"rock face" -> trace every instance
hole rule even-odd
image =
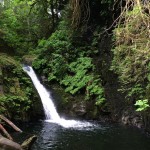
[[[81,117],[85,116],[85,115],[87,112],[86,104],[83,102],[78,102],[74,104],[73,103],[72,109],[76,115]]]
[[[134,126],[140,128],[144,127],[143,126],[142,116],[138,113],[134,111],[132,110],[134,109],[129,108],[127,109],[123,112],[121,119],[121,122],[126,125]]]

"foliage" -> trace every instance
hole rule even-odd
[[[23,37],[22,37],[24,33],[23,31],[21,35],[18,34],[18,32],[21,32],[22,22],[23,24],[22,20],[21,21],[21,22],[18,20],[23,19],[24,20],[26,19],[20,18],[19,18],[18,14],[17,16],[17,11],[13,11],[15,10],[10,7],[12,6],[6,7],[5,6],[6,10],[5,8],[1,16],[0,21],[1,19],[0,23],[5,34],[4,34],[3,38],[7,43],[8,41],[9,46],[14,48],[17,49],[18,49],[18,47],[22,45],[21,41],[23,41]],[[20,11],[22,10],[21,8]]]
[[[91,58],[85,57],[81,57],[83,58],[78,58],[77,61],[70,63],[70,66],[69,64],[68,69],[70,73],[70,75],[66,75],[62,81],[61,80],[61,84],[65,85],[67,88],[66,87],[66,92],[71,92],[69,93],[74,94],[87,85],[87,83],[91,80],[92,76],[88,74],[88,70],[91,69],[92,69],[93,66],[91,62]]]
[[[144,87],[143,88],[141,84],[136,84],[134,85],[130,88],[128,90],[127,98],[129,98],[129,99],[134,96],[136,99],[137,97],[142,99],[142,97],[143,99],[145,94]]]
[[[95,95],[96,97],[96,103],[94,104],[98,105],[102,105],[105,101],[106,100],[104,96],[104,88],[102,86],[99,78],[96,78],[92,80],[92,83],[88,84],[87,89],[87,93],[86,98],[89,99],[90,97]]]
[[[112,13],[114,6],[116,2],[113,0],[96,0],[92,1],[86,0],[79,1],[81,0],[71,0],[69,1],[70,15],[70,19],[69,19],[71,23],[71,27],[75,30],[80,30],[81,32],[84,31],[88,30],[88,28],[95,24],[99,23],[98,25],[106,24],[111,21]]]
[[[123,9],[118,25],[114,31],[115,41],[115,46],[113,50],[114,57],[113,59],[112,66],[112,70],[114,70],[119,76],[119,78],[122,84],[122,90],[128,93],[128,96],[135,101],[135,100],[143,98],[148,98],[148,95],[146,95],[147,91],[147,87],[149,84],[148,78],[149,76],[149,60],[150,54],[149,50],[150,46],[149,37],[149,15],[146,10],[150,10],[150,4],[140,3],[141,2],[137,0],[135,1],[131,1],[127,0],[125,7]],[[132,2],[132,9],[129,7]]]
[[[6,96],[1,96],[0,99],[0,105],[5,109],[0,110],[5,112],[1,112],[1,113],[5,113],[6,110],[9,110],[9,113],[15,115],[16,113],[19,117],[19,113],[22,113],[28,111],[29,107],[30,109],[31,102],[28,98],[28,97],[17,96],[9,95],[4,95]]]
[[[80,93],[85,95],[85,100],[89,99],[90,100],[94,99],[95,100],[97,104],[103,102],[104,98],[104,94],[101,82],[98,78],[94,72],[95,68],[92,58],[90,57],[91,55],[96,53],[94,41],[91,45],[83,41],[82,42],[75,39],[75,38],[79,36],[78,34],[72,32],[68,27],[68,23],[63,21],[61,21],[59,25],[57,30],[46,40],[40,40],[37,49],[38,53],[39,51],[39,55],[38,57],[33,63],[34,68],[41,71],[48,79],[51,82],[57,81],[59,83],[65,88],[65,91],[70,93],[73,95],[78,94]]]
[[[92,63],[92,59],[88,57],[80,57],[82,58],[78,58],[77,61],[71,63],[68,68],[69,70],[70,75],[66,75],[62,81],[61,82],[62,85],[65,85],[66,89],[66,92],[68,92],[72,94],[75,94],[81,92],[84,88],[85,90],[85,100],[89,100],[92,98],[90,97],[96,96],[96,100],[95,104],[98,105],[102,104],[105,100],[104,95],[104,91],[100,83],[100,80],[93,75],[90,70],[94,71],[94,66]]]
[[[0,83],[3,86],[2,91],[0,94],[0,106],[1,108],[0,113],[2,113],[6,114],[10,117],[19,117],[23,118],[26,113],[28,112],[32,105],[31,99],[33,99],[33,92],[32,84],[30,80],[23,71],[22,66],[20,66],[20,64],[11,57],[4,54],[1,54],[0,57],[0,80],[1,78]]]
[[[9,3],[5,3],[0,16],[0,25],[3,32],[3,36],[1,38],[7,43],[9,47],[13,48],[15,51],[15,55],[21,55],[26,54],[34,48],[38,40],[39,39],[46,35],[48,31],[47,31],[49,24],[47,21],[48,20],[48,16],[44,17],[40,15],[40,8],[39,6],[33,7],[31,12],[31,6],[33,2],[27,0],[23,1],[13,0],[14,1],[9,1]],[[42,24],[46,25],[44,29]]]
[[[58,76],[58,78],[62,76],[65,72],[67,63],[67,61],[72,58],[70,57],[69,56],[70,51],[72,53],[70,50],[71,47],[70,40],[68,33],[65,29],[61,28],[62,29],[58,30],[51,35],[47,40],[40,40],[38,45],[37,50],[40,55],[37,61],[35,60],[33,63],[33,64],[36,69],[43,70],[44,73],[47,73],[47,76],[49,76],[49,80],[50,80],[54,78],[56,79]],[[48,75],[48,72],[50,72],[52,73]],[[42,57],[45,56],[44,58]]]
[[[137,100],[135,104],[135,106],[137,106],[139,107],[135,110],[138,111],[144,111],[148,109],[150,107],[148,103],[148,99],[144,99],[146,100]]]
[[[12,58],[13,57],[10,57],[7,55],[3,53],[0,53],[0,66],[7,66],[11,65],[12,66],[16,66],[20,64]]]

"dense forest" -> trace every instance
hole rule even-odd
[[[38,95],[29,78],[22,68],[23,64],[32,66],[38,74],[41,81],[50,88],[61,93],[62,97],[58,105],[58,110],[69,115],[75,115],[79,117],[89,119],[118,121],[131,125],[150,130],[150,119],[149,114],[150,108],[150,4],[149,0],[57,0],[0,0],[0,113],[13,120],[17,120],[28,121],[34,119],[43,118],[42,110]],[[79,109],[84,109],[83,113]]]

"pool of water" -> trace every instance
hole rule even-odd
[[[13,133],[14,138],[19,142],[22,142],[28,136],[32,134],[36,134],[38,137],[37,141],[33,144],[32,150],[150,150],[150,138],[140,131],[138,129],[126,127],[118,125],[108,125],[99,123],[95,123],[91,126],[84,127],[80,128],[65,128],[57,124],[49,122],[41,121],[40,122],[34,123],[25,124],[20,128],[22,128],[24,132],[22,134],[18,133]]]

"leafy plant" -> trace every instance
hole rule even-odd
[[[146,100],[137,100],[135,104],[134,105],[138,107],[136,110],[137,111],[145,111],[150,107],[148,103],[148,99],[144,99]]]
[[[73,95],[78,94],[84,94],[85,96],[85,100],[93,100],[98,105],[102,104],[105,100],[104,96],[104,92],[103,88],[101,84],[101,80],[99,80],[100,76],[96,76],[95,70],[95,66],[93,62],[93,60],[91,56],[96,54],[98,52],[96,47],[98,42],[97,42],[95,38],[91,43],[91,45],[84,41],[82,43],[81,41],[76,39],[79,35],[78,34],[73,32],[68,28],[67,23],[62,20],[59,25],[57,30],[46,40],[43,40],[39,41],[39,44],[37,48],[39,55],[37,59],[33,62],[34,67],[47,77],[49,82],[55,81],[60,84],[65,88],[65,91]]]
[[[92,63],[92,59],[88,57],[80,57],[82,58],[78,58],[77,61],[71,63],[69,66],[70,75],[66,75],[62,81],[60,83],[63,85],[65,85],[66,89],[65,91],[71,93],[71,94],[75,94],[80,92],[83,90],[85,93],[85,100],[91,100],[91,99],[96,97],[96,101],[95,104],[98,105],[102,104],[105,100],[104,95],[104,91],[101,85],[100,79],[96,78],[95,78],[94,74],[91,74],[91,71],[94,71],[94,66]]]
[[[89,98],[95,95],[96,96],[96,100],[95,104],[98,105],[100,105],[104,103],[106,99],[105,100],[104,93],[104,88],[102,86],[99,78],[98,78],[91,80],[91,81],[90,85],[89,83],[86,89],[87,91],[86,99],[91,99]]]
[[[92,76],[87,74],[88,70],[92,68],[93,66],[91,62],[91,58],[85,57],[81,57],[83,58],[78,58],[77,61],[73,62],[68,66],[68,70],[70,73],[70,75],[66,75],[62,81],[61,80],[61,84],[65,85],[66,87],[66,92],[71,92],[69,93],[74,94],[84,87],[85,87],[87,83],[91,80]]]

